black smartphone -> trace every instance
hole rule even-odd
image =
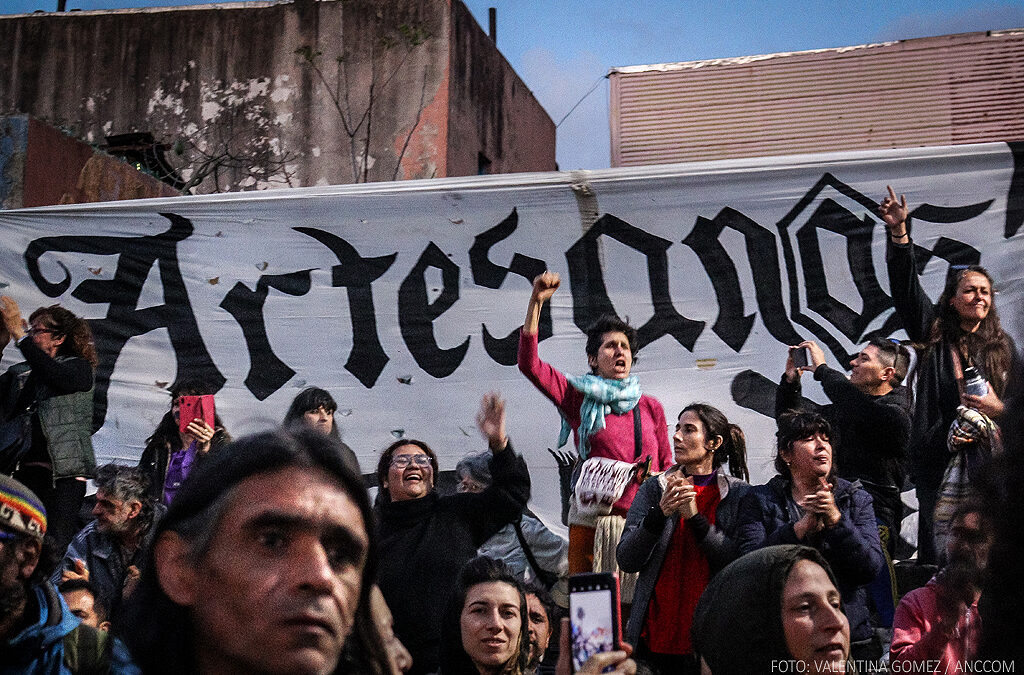
[[[571,627],[571,645],[573,672],[579,671],[589,658],[595,654],[619,649],[621,642],[620,594],[617,574],[605,572],[576,574],[569,577],[569,604]]]
[[[810,365],[810,358],[809,349],[806,347],[794,347],[790,349],[790,353],[797,368],[802,368]]]

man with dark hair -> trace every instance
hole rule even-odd
[[[84,579],[78,578],[62,582],[57,589],[64,599],[71,612],[81,620],[83,624],[97,629],[106,631],[110,629],[110,622],[106,620],[106,615],[104,609],[97,601],[95,589],[91,583]]]
[[[901,384],[909,366],[909,354],[903,345],[884,338],[874,338],[852,359],[849,378],[825,364],[825,354],[814,341],[803,342],[793,349],[806,349],[809,355],[808,365],[798,368],[794,363],[792,349],[786,364],[785,373],[776,394],[776,418],[788,411],[803,409],[819,412],[828,419],[838,437],[832,441],[835,445],[835,465],[839,476],[851,481],[858,479],[872,497],[876,516],[888,535],[887,551],[893,556],[902,518],[901,490],[903,486],[911,422],[911,396],[909,390]],[[821,406],[801,397],[800,375],[805,371],[813,372],[832,404]]]
[[[900,600],[894,623],[894,634],[890,652],[890,663],[902,666],[898,672],[926,672],[920,667],[928,663],[927,671],[936,673],[973,672],[964,666],[975,657],[981,634],[978,605],[990,549],[994,539],[992,526],[979,500],[974,498],[962,503],[953,518],[951,531],[946,541],[945,566],[927,585],[909,592]]]
[[[96,594],[96,603],[107,617],[116,618],[122,600],[137,582],[142,563],[151,544],[154,526],[166,508],[154,502],[146,474],[138,468],[108,463],[97,470],[96,485],[96,502],[92,512],[95,518],[75,536],[51,580],[55,584],[74,579],[84,579],[90,582]]]
[[[530,652],[526,673],[530,675],[541,672],[541,663],[545,656],[556,622],[559,618],[556,605],[550,593],[537,583],[531,583],[526,586],[527,613],[530,644]],[[544,669],[553,672],[553,667]]]
[[[85,624],[69,610],[63,599],[45,579],[40,564],[43,537],[46,531],[46,514],[38,497],[19,482],[5,475],[0,475],[0,673],[86,673],[101,672],[115,674],[138,673],[123,644]]]
[[[152,550],[136,591],[128,598],[122,623],[125,639],[146,674],[197,673],[326,674],[348,672],[387,672],[387,656],[374,626],[369,597],[377,566],[372,538],[372,513],[362,480],[347,467],[335,440],[311,430],[291,430],[265,433],[242,438],[213,455],[190,475],[157,528]]]

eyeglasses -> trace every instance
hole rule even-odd
[[[0,542],[18,540],[21,536],[19,534],[3,530],[0,530]]]
[[[429,456],[424,454],[404,454],[394,456],[391,461],[391,465],[403,469],[412,464],[422,468],[428,468],[431,464],[431,460]]]
[[[51,329],[44,328],[30,327],[27,332],[31,336],[42,334],[53,334],[57,332]]]

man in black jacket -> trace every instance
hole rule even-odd
[[[826,365],[824,351],[814,342],[808,341],[796,346],[808,350],[809,365],[799,368],[795,367],[791,350],[784,375],[776,394],[776,417],[787,411],[802,409],[817,411],[827,418],[837,432],[838,439],[833,439],[836,467],[839,475],[848,480],[859,480],[873,499],[876,517],[880,525],[888,529],[888,552],[893,555],[902,517],[901,489],[903,485],[911,423],[911,396],[909,390],[901,384],[909,366],[909,353],[901,344],[884,338],[873,338],[851,362],[850,378]],[[823,407],[801,397],[800,375],[804,371],[811,371],[832,403]]]

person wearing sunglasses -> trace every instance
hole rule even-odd
[[[10,367],[0,378],[0,417],[5,423],[22,425],[17,450],[7,449],[1,470],[11,474],[41,498],[49,517],[48,539],[53,550],[62,554],[79,528],[78,516],[86,491],[86,479],[95,477],[96,463],[91,438],[93,431],[93,384],[98,358],[89,323],[60,305],[37,308],[25,321],[16,300],[0,296],[0,311],[3,327],[0,331],[0,351],[12,340],[25,360]]]
[[[887,265],[893,303],[898,317],[909,338],[918,346],[918,362],[913,378],[916,385],[915,405],[910,446],[911,472],[920,506],[918,525],[918,561],[935,565],[937,556],[933,530],[934,514],[944,473],[950,458],[948,435],[960,405],[973,408],[998,424],[1003,414],[1006,385],[1020,366],[1014,343],[1002,327],[995,305],[994,282],[988,271],[977,265],[950,265],[943,292],[935,304],[924,292],[917,273],[919,263],[910,234],[911,219],[905,198],[890,187],[877,212],[888,228]],[[970,373],[979,376],[980,390],[973,392],[964,387]]]
[[[378,584],[394,616],[394,632],[412,655],[411,675],[438,671],[442,612],[453,592],[462,566],[476,556],[477,549],[505,525],[519,519],[530,495],[530,476],[524,460],[513,451],[505,432],[505,403],[497,394],[484,395],[477,423],[492,453],[490,468],[493,484],[480,493],[464,493],[442,496],[434,489],[438,468],[437,456],[426,442],[404,438],[390,445],[381,455],[377,469],[379,491],[376,506],[380,551]]]

